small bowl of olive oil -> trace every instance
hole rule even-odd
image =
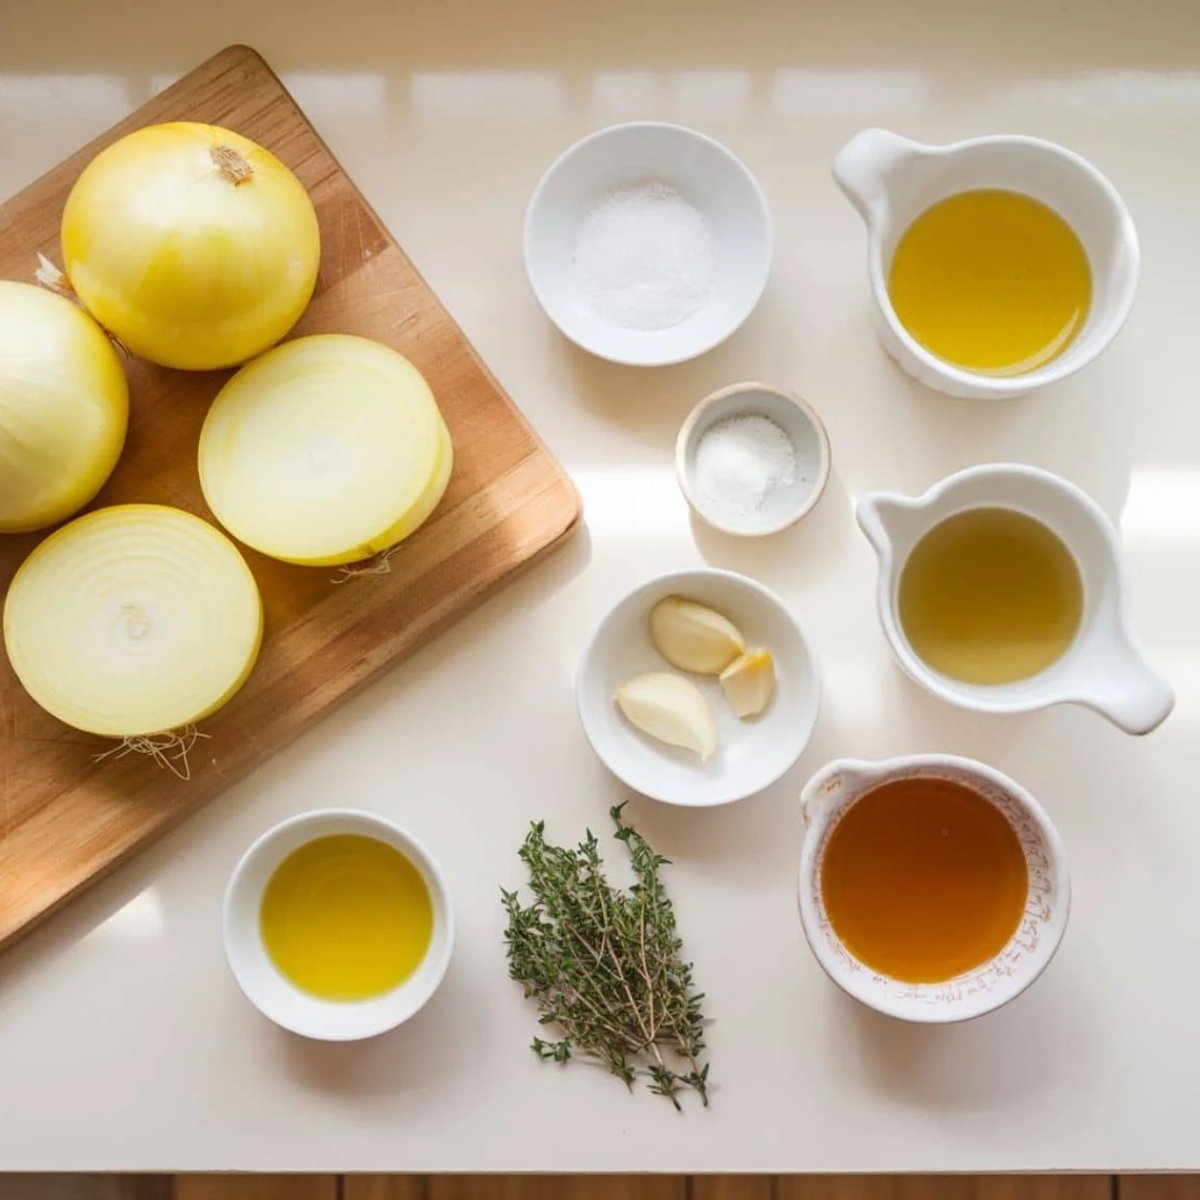
[[[928,386],[955,396],[986,399],[1017,395],[1066,377],[1094,359],[1119,332],[1132,306],[1139,267],[1138,241],[1132,220],[1116,188],[1097,168],[1070,150],[1035,137],[987,136],[944,146],[924,146],[884,130],[870,128],[849,141],[834,161],[834,178],[863,217],[868,229],[868,266],[877,326],[884,347],[904,370]]]
[[[223,907],[223,932],[227,960],[240,989],[265,1016],[294,1033],[322,1040],[355,1040],[380,1034],[410,1019],[434,994],[447,969],[454,939],[453,903],[446,882],[431,856],[416,838],[380,816],[353,810],[328,809],[298,815],[265,832],[247,851],[231,875]]]

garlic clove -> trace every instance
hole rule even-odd
[[[704,674],[717,675],[745,650],[745,641],[739,630],[723,615],[706,606],[679,596],[668,596],[653,607],[650,618],[651,639],[659,652],[669,663],[681,669]]]
[[[716,752],[718,741],[717,727],[711,707],[696,685],[684,677],[664,672],[657,672],[636,677],[619,688],[615,697],[617,705],[628,720],[641,731],[662,742],[694,751],[704,762]]]
[[[756,648],[745,652],[720,673],[720,680],[726,699],[737,716],[743,719],[761,713],[769,703],[775,691],[775,669],[771,654],[766,649]]]

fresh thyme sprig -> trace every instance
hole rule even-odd
[[[650,1090],[667,1098],[680,1110],[679,1092],[690,1087],[708,1104],[708,1063],[700,1064],[703,1042],[702,994],[694,990],[691,964],[684,961],[672,905],[659,880],[659,868],[670,863],[621,818],[624,804],[610,809],[616,837],[629,851],[636,883],[626,892],[608,884],[596,839],[590,830],[576,850],[549,845],[544,838],[544,822],[534,823],[518,854],[529,870],[533,903],[523,907],[516,892],[501,891],[508,922],[506,937],[509,973],[538,1004],[540,1025],[555,1026],[562,1035],[557,1041],[534,1037],[531,1047],[541,1059],[564,1063],[575,1055],[598,1061],[632,1088],[639,1074],[649,1079]]]

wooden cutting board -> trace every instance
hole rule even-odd
[[[291,567],[245,550],[264,597],[267,633],[259,663],[246,686],[226,708],[202,724],[207,735],[190,754],[191,778],[185,782],[142,756],[94,761],[112,743],[69,729],[29,700],[0,654],[0,947],[6,945],[73,895],[237,780],[390,665],[476,605],[521,569],[564,540],[578,524],[581,509],[573,487],[265,63],[250,49],[235,45],[216,56],[0,207],[0,277],[30,280],[40,251],[59,264],[59,220],[68,191],[81,170],[102,147],[143,124],[186,119],[228,126],[270,149],[295,172],[312,196],[322,233],[321,271],[314,298],[294,333],[351,332],[379,339],[407,355],[428,378],[449,425],[455,448],[454,472],[446,496],[433,518],[391,558],[391,573],[334,584],[332,569]],[[170,503],[212,519],[200,493],[195,459],[198,435],[208,404],[228,374],[173,372],[130,359],[131,421],[126,453],[93,507],[132,501]],[[4,588],[40,535],[0,536],[0,587]]]

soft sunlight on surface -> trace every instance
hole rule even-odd
[[[659,466],[634,465],[581,467],[574,469],[573,478],[581,494],[585,516],[590,531],[595,538],[612,538],[624,544],[673,543],[680,531],[686,528],[688,508],[671,472]]]
[[[282,79],[302,107],[332,118],[341,117],[368,117],[385,113],[388,108],[388,79],[382,72],[305,71],[285,73]]]
[[[1133,468],[1127,500],[1120,523],[1123,536],[1133,549],[1200,542],[1200,471],[1181,468]]]
[[[592,89],[594,106],[633,119],[643,117],[647,111],[653,111],[662,101],[666,79],[664,74],[647,71],[604,70],[596,72],[593,78]]]
[[[96,936],[144,940],[163,936],[166,932],[165,910],[156,887],[151,886],[144,889],[97,927],[94,932]]]
[[[1070,78],[1022,83],[1022,102],[1084,109],[1090,112],[1100,109],[1116,114],[1155,108],[1177,110],[1181,107],[1200,109],[1200,71],[1142,71],[1127,70],[1086,72]]]
[[[411,77],[410,94],[413,108],[424,115],[435,116],[501,118],[554,115],[563,107],[565,95],[564,81],[558,72],[533,70],[525,71],[507,71],[431,72],[416,73]]]
[[[920,107],[926,102],[931,87],[928,78],[920,72],[905,70],[853,71],[825,69],[789,68],[776,71],[772,87],[772,107],[782,113],[792,115],[822,115],[826,114],[886,111],[895,117]]]
[[[751,76],[745,70],[714,69],[683,71],[671,77],[671,96],[681,110],[691,113],[717,116],[728,119],[741,115],[748,107],[751,96]]]
[[[44,115],[58,115],[59,110],[66,108],[72,113],[86,112],[93,121],[115,121],[129,112],[132,101],[125,78],[117,75],[83,74],[0,74],[0,126],[6,126],[6,137],[11,131],[10,123],[27,122]]]

